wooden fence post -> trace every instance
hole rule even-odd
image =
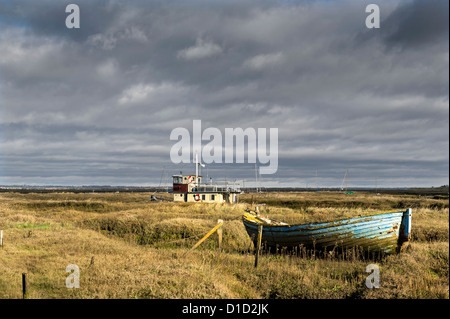
[[[1,230],[0,233],[0,245],[2,249],[3,247],[3,230]]]
[[[221,226],[217,229],[218,239],[218,247],[220,253],[222,250],[222,226]],[[223,220],[219,219],[218,222],[218,224],[222,225],[223,224]]]
[[[211,230],[201,239],[188,251],[182,256],[185,256],[197,247],[205,240],[222,226],[223,222],[223,220],[219,220],[219,221],[218,225],[217,225]]]
[[[258,263],[259,256],[259,252],[261,248],[262,234],[263,229],[263,225],[259,225],[258,228],[258,232],[257,239],[255,247],[256,251],[255,252],[255,268],[257,267]]]
[[[22,285],[23,299],[28,299],[28,286],[27,275],[26,273],[22,273]]]

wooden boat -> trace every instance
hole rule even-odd
[[[258,231],[258,227],[262,224],[262,238],[261,243],[267,247],[276,247],[280,248],[285,247],[291,248],[300,246],[318,249],[331,249],[336,248],[340,250],[356,247],[360,247],[364,250],[371,252],[385,253],[388,254],[400,251],[402,244],[410,239],[411,227],[411,208],[404,211],[393,211],[381,212],[368,215],[328,222],[305,224],[289,224],[269,219],[262,216],[255,212],[248,210],[243,216],[243,222],[248,234],[256,242]]]

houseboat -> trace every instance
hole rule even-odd
[[[189,202],[221,203],[238,203],[238,196],[241,192],[239,188],[235,185],[224,185],[202,184],[202,176],[198,175],[173,175],[173,190],[174,201]]]
[[[173,175],[173,187],[172,189],[174,201],[179,202],[193,202],[216,203],[238,203],[238,196],[241,192],[240,187],[234,183],[228,184],[230,183],[213,184],[211,179],[206,183],[202,183],[202,176],[198,174],[198,166],[203,164],[198,163],[196,156],[196,167],[195,174],[189,175],[185,175],[181,174],[177,175]]]

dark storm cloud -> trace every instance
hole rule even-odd
[[[83,14],[82,28],[78,29],[70,29],[64,28],[66,18],[69,13],[65,13],[66,6],[71,2],[48,0],[43,0],[34,4],[29,1],[5,1],[0,10],[3,19],[9,24],[19,25],[29,28],[38,36],[44,36],[49,35],[66,38],[80,42],[85,41],[88,36],[100,32],[109,26],[113,22],[118,20],[121,14],[121,10],[124,5],[117,2],[105,0],[93,1],[80,0],[72,3],[79,5],[82,16]]]
[[[380,1],[381,29],[367,29],[364,24],[366,3],[359,1],[126,1],[77,1],[81,12],[81,29],[65,29],[65,4],[48,0],[37,3],[28,1],[9,1],[0,5],[0,183],[159,184],[163,167],[172,174],[192,166],[171,164],[169,154],[172,143],[168,138],[172,129],[182,126],[192,131],[192,119],[201,119],[203,128],[248,127],[279,128],[279,168],[277,174],[262,178],[269,184],[304,185],[311,182],[317,169],[323,186],[339,186],[345,170],[349,168],[359,185],[373,185],[374,174],[388,186],[444,184],[448,178],[448,3],[444,1]],[[247,165],[209,165],[209,175],[254,179],[254,166]]]
[[[449,1],[433,0],[428,1],[420,0],[413,0],[400,5],[384,22],[384,27],[386,28],[385,37],[386,42],[392,46],[399,46],[414,47],[432,44],[439,42],[444,46],[446,42],[441,39],[449,37]]]
[[[441,40],[448,36],[449,32],[449,5],[448,1],[434,0],[427,1],[423,0],[409,0],[407,1],[395,2],[386,9],[384,2],[381,8],[381,27],[378,33],[374,33],[369,30],[362,30],[358,36],[358,41],[364,41],[374,37],[378,38],[381,37],[387,48],[392,49],[418,47],[426,45],[435,45],[437,44],[445,46],[449,44]]]

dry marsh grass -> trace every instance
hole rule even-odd
[[[251,203],[251,194],[243,194],[238,205],[151,202],[149,193],[91,194],[74,194],[68,193],[34,194],[0,193],[0,227],[4,232],[4,247],[0,251],[0,298],[21,298],[21,273],[28,272],[30,298],[301,298],[449,298],[449,215],[448,200],[409,196],[356,193],[350,196],[332,192],[304,193],[285,193],[258,194],[254,197],[264,214],[272,218],[293,223],[321,221],[383,210],[413,207],[412,239],[401,254],[387,256],[376,261],[356,257],[344,260],[330,256],[262,253],[258,267],[254,268],[253,245],[241,221],[242,212]],[[215,233],[190,254],[184,254],[216,224],[218,219],[223,219],[223,252],[218,252],[217,237]],[[380,268],[380,289],[369,289],[365,286],[366,266],[375,262]],[[80,267],[80,289],[69,289],[65,287],[66,267],[71,263]]]

